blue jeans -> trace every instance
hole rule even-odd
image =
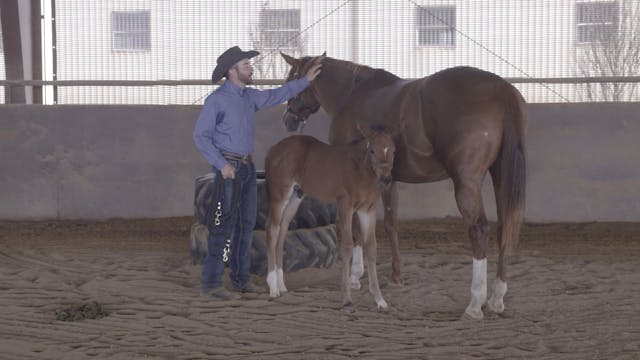
[[[225,234],[230,233],[231,241],[231,252],[229,259],[231,282],[235,288],[245,288],[249,282],[251,262],[250,252],[257,213],[257,188],[255,167],[253,163],[245,163],[235,160],[227,160],[236,169],[235,180],[224,180],[224,194],[222,204],[223,215],[229,213],[232,208],[234,181],[238,183],[234,185],[238,192],[235,196],[237,208],[235,218],[225,221],[210,232],[208,240],[208,252],[203,261],[201,276],[201,289],[205,292],[222,285],[222,276],[224,272],[224,265],[223,256],[226,243]],[[231,232],[227,231],[229,226],[232,226]],[[212,169],[217,172],[216,168]]]

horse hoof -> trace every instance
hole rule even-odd
[[[270,297],[275,298],[280,296],[280,292],[276,290],[271,290],[270,293]]]
[[[357,279],[351,279],[350,282],[350,288],[352,289],[359,290],[361,288],[361,284],[359,280]]]
[[[350,302],[343,304],[342,311],[343,311],[347,313],[353,313],[355,312],[355,308],[354,308],[352,303]]]
[[[380,312],[386,312],[388,309],[388,305],[385,300],[381,300],[381,301],[377,303],[377,310]]]
[[[390,280],[390,284],[401,286],[405,285],[404,284],[404,280],[401,275],[397,275],[395,274],[391,276]]]
[[[487,304],[488,308],[495,313],[499,313],[497,314],[503,313],[505,308],[504,305],[503,301],[490,298]]]
[[[470,309],[472,308],[467,307],[465,311],[464,316],[470,318],[474,320],[482,320],[484,316],[483,313],[481,309],[476,310]]]

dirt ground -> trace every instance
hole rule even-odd
[[[249,295],[238,301],[219,302],[198,296],[199,267],[191,264],[188,248],[188,235],[192,217],[163,219],[92,222],[0,222],[0,358],[13,359],[242,359],[417,359],[640,359],[640,223],[587,223],[527,224],[523,229],[519,251],[510,261],[510,278],[504,313],[499,316],[485,309],[485,319],[476,322],[462,316],[469,299],[471,256],[465,229],[458,218],[403,222],[400,230],[405,266],[405,286],[389,285],[390,257],[384,234],[379,230],[379,270],[383,294],[391,310],[379,313],[363,279],[363,290],[354,291],[354,313],[341,309],[338,264],[329,269],[306,269],[284,275],[290,292],[274,300],[267,295]],[[80,321],[60,321],[57,316],[61,309],[96,301],[108,316]],[[489,284],[493,282],[496,258],[493,238],[489,266]],[[263,278],[254,278],[256,283],[265,285]]]

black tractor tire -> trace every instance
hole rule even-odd
[[[306,267],[327,268],[334,263],[336,256],[336,232],[335,225],[331,224],[326,226],[307,229],[300,229],[288,231],[284,246],[283,263],[283,272],[296,271]],[[267,260],[266,232],[262,230],[254,230],[251,252],[251,273],[261,276],[267,275]],[[206,226],[199,223],[194,223],[191,228],[190,245],[192,260],[194,265],[201,264],[208,251],[207,240],[209,232]]]
[[[284,246],[283,271],[288,272],[308,267],[315,267],[326,268],[332,265],[336,257],[336,205],[327,205],[305,196],[289,228]],[[197,177],[195,182],[194,213],[197,222],[191,226],[190,245],[193,264],[201,264],[207,252],[207,246],[208,230],[206,224],[207,207],[211,205],[211,197],[213,189],[214,172]],[[265,225],[269,207],[269,198],[263,171],[259,172],[257,177],[258,189],[258,210],[251,251],[252,264],[251,272],[257,275],[264,276],[267,272],[267,253]]]

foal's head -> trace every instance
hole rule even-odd
[[[301,122],[304,123],[310,115],[318,111],[321,106],[315,95],[311,86],[287,102],[287,109],[283,115],[283,119],[288,131],[293,131],[297,130]],[[305,75],[310,68],[315,64],[321,62],[326,57],[326,53],[320,56],[312,57],[305,57],[296,59],[283,53],[281,53],[286,62],[291,66],[291,68],[286,81],[298,79]]]
[[[392,180],[391,173],[393,166],[395,151],[395,147],[394,138],[397,132],[392,130],[382,128],[378,129],[374,129],[357,121],[357,128],[364,137],[363,142],[366,149],[366,161],[370,164],[378,179],[385,186],[389,184]]]

